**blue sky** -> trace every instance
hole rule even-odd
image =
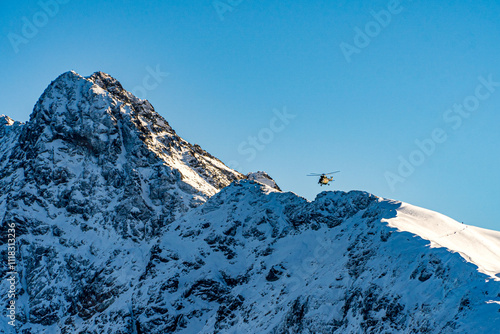
[[[17,120],[26,121],[37,99],[47,85],[61,73],[72,69],[86,77],[99,69],[119,79],[124,87],[148,99],[182,137],[202,147],[242,172],[265,170],[285,189],[311,199],[323,189],[365,190],[380,196],[397,199],[438,211],[468,224],[500,230],[499,207],[500,81],[500,5],[495,1],[295,1],[288,3],[273,0],[259,1],[122,1],[28,0],[4,3],[0,12],[0,96],[2,103],[0,112]],[[332,186],[320,188],[306,173],[341,170]]]

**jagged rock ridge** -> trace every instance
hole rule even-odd
[[[500,327],[500,283],[497,276],[500,271],[500,233],[464,226],[434,213],[362,192],[323,192],[312,203],[292,193],[281,192],[275,182],[264,172],[241,175],[201,149],[183,141],[147,101],[138,99],[123,89],[116,79],[100,72],[86,78],[69,71],[52,82],[37,103],[29,122],[22,124],[4,116],[0,117],[0,213],[2,233],[15,222],[18,241],[18,333],[407,333],[489,333]],[[462,245],[487,239],[482,252]],[[2,317],[1,330],[11,330]],[[430,233],[434,226],[439,226],[439,236]],[[5,279],[1,289],[7,289]]]

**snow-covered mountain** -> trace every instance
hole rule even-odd
[[[461,224],[437,213],[362,192],[323,192],[312,202],[290,192],[283,192],[266,172],[251,173],[245,176],[227,167],[212,155],[180,138],[150,104],[131,95],[113,78],[99,71],[86,78],[69,71],[51,83],[37,103],[29,122],[22,124],[4,116],[0,117],[0,217],[2,234],[15,223],[17,240],[17,275],[16,330],[20,333],[496,333],[500,327],[500,233]],[[0,332],[14,332],[6,317],[1,317]],[[1,239],[2,255],[7,259],[7,242]],[[7,292],[9,282],[3,279],[0,288]],[[4,278],[9,270],[4,262],[1,273]],[[3,306],[9,302],[7,295],[2,293]]]

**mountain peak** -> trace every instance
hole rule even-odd
[[[281,190],[275,181],[275,180],[270,177],[266,172],[262,171],[257,171],[259,172],[253,172],[246,175],[247,179],[255,181],[268,186],[275,189],[279,191],[281,191]]]
[[[148,125],[155,123],[162,127],[162,131],[166,131],[174,135],[175,133],[161,116],[157,114],[153,107],[148,101],[140,100],[125,90],[118,80],[103,72],[96,72],[88,77],[84,77],[73,71],[68,71],[56,78],[46,89],[36,104],[28,126],[31,138],[44,134],[48,141],[57,138],[75,139],[73,137],[93,137],[97,140],[106,138],[99,134],[114,132],[121,121],[128,123],[130,128],[134,128],[143,133],[142,137],[149,137],[151,132],[157,132],[157,128]]]
[[[96,71],[98,72],[95,72],[91,75],[85,78],[85,79],[90,81],[94,83],[100,87],[106,90],[108,90],[108,88],[117,88],[121,90],[124,90],[120,82],[116,79],[110,75],[101,71]]]
[[[121,220],[126,221],[127,229],[119,232],[137,239],[157,234],[159,229],[139,231],[134,225],[145,220],[151,226],[159,226],[181,214],[190,208],[199,205],[233,181],[244,177],[199,147],[192,145],[177,135],[164,118],[156,112],[148,101],[139,99],[126,91],[116,79],[102,72],[97,72],[86,78],[73,71],[62,74],[48,86],[37,102],[28,122],[17,128],[8,145],[2,145],[11,160],[1,161],[7,166],[3,173],[12,177],[13,182],[5,181],[6,189],[37,186],[51,189],[44,201],[44,207],[53,206],[82,214],[86,219],[99,211],[111,211],[108,201],[98,200],[99,196],[114,191],[115,200],[124,208],[131,209],[131,213],[123,209]],[[12,133],[10,125],[13,121],[6,116],[0,119],[0,133]],[[16,173],[22,173],[24,178],[15,178]]]
[[[1,116],[0,114],[0,126],[9,126],[14,124],[14,120],[12,119],[8,116],[2,114]]]
[[[8,116],[2,114],[1,116],[0,114],[0,138],[1,138],[12,129],[16,125],[21,125],[21,123],[16,121],[15,121]]]
[[[88,80],[104,90],[108,92],[118,99],[127,103],[138,102],[141,100],[132,94],[125,90],[119,81],[113,77],[108,74],[101,71],[97,71],[90,76],[84,79]]]
[[[103,80],[110,80],[117,81],[115,78],[108,74],[104,72],[100,71],[97,71],[88,77],[87,78],[92,80],[93,79],[98,79],[96,78]]]
[[[71,80],[72,78],[76,79],[80,78],[84,78],[82,76],[75,71],[73,70],[69,70],[71,71],[67,71],[59,75],[54,81],[55,82],[63,80]]]

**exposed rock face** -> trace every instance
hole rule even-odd
[[[7,156],[2,160],[5,164],[1,172],[0,194],[15,194],[31,204],[37,203],[46,214],[50,216],[60,209],[67,214],[106,228],[113,227],[121,236],[141,240],[157,235],[163,225],[173,220],[191,207],[195,207],[232,181],[243,177],[197,146],[193,146],[180,138],[162,117],[158,115],[147,101],[138,99],[123,89],[116,80],[100,71],[85,79],[72,71],[62,75],[49,86],[38,101],[29,122],[24,125],[2,125],[2,132],[20,132],[17,142]]]
[[[128,290],[128,280],[120,270],[129,271],[121,265],[131,260],[126,248],[148,251],[151,240],[161,234],[162,228],[233,181],[245,178],[196,145],[192,145],[181,139],[162,117],[156,113],[148,101],[138,99],[123,89],[119,82],[104,73],[98,72],[87,78],[68,71],[50,84],[36,104],[29,122],[22,124],[4,116],[0,116],[0,206],[3,232],[8,224],[15,224],[22,267],[23,296],[28,303],[18,314],[21,321],[47,326],[57,324],[61,316],[68,313],[86,320],[109,307],[118,294]]]
[[[476,265],[445,248],[429,248],[429,242],[411,233],[398,231],[387,222],[397,220],[401,203],[383,199],[364,192],[322,192],[312,203],[292,193],[284,193],[266,173],[260,172],[242,176],[197,146],[184,142],[148,102],[130,95],[114,78],[100,72],[86,78],[69,71],[51,83],[36,105],[30,121],[23,125],[5,116],[0,116],[0,230],[5,235],[9,225],[16,224],[18,273],[17,333],[387,333],[492,333],[500,327],[500,281],[477,271]],[[2,316],[0,330],[8,333],[12,329]],[[2,255],[6,257],[6,240],[1,239]],[[489,237],[500,239],[500,233],[489,231]],[[0,288],[7,292],[7,282],[3,280]],[[4,265],[1,272],[3,278],[8,270]],[[5,306],[8,298],[2,294],[2,302]]]

